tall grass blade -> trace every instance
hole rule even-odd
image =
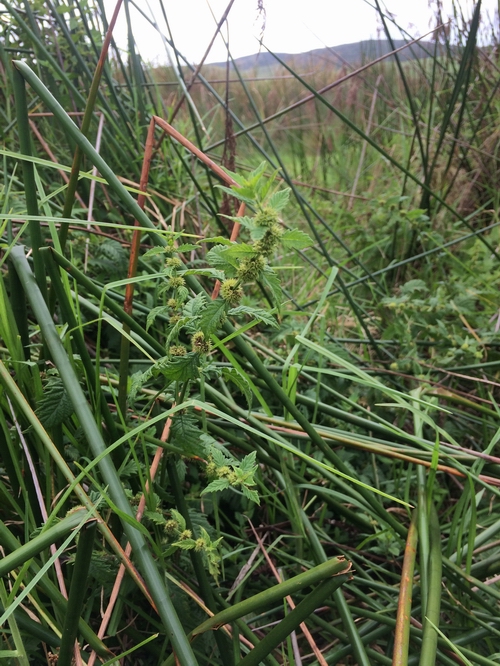
[[[258,666],[266,655],[289,636],[303,622],[337,589],[348,580],[348,576],[344,574],[330,579],[321,585],[319,585],[302,601],[263,639],[259,643],[250,653],[239,662],[243,666]]]
[[[31,157],[32,153],[31,142],[31,136],[28,117],[28,109],[24,78],[15,68],[13,74],[20,147],[22,153]],[[40,223],[32,220],[29,225],[30,236],[36,279],[42,293],[46,299],[46,286],[44,265],[40,250],[43,244]],[[28,215],[38,215],[37,188],[36,188],[33,164],[29,161],[23,161],[24,188],[26,201],[26,208]]]
[[[414,510],[407,538],[403,567],[401,575],[401,584],[399,596],[392,664],[392,666],[407,666],[409,653],[411,609],[413,577],[416,555],[416,550],[418,538],[417,521],[417,515]]]
[[[67,613],[65,617],[62,632],[58,663],[61,666],[71,666],[75,647],[75,641],[78,628],[78,624],[87,591],[87,578],[93,549],[97,523],[93,521],[84,526],[80,531],[72,577],[71,586],[69,592]]]
[[[432,505],[429,518],[430,545],[429,552],[429,563],[428,567],[429,575],[428,595],[425,618],[423,624],[423,631],[422,646],[420,656],[420,666],[433,666],[436,662],[436,654],[438,639],[438,634],[436,628],[439,628],[442,584],[442,552],[441,537],[437,512],[433,504]]]

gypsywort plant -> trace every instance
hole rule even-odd
[[[140,390],[147,382],[161,380],[161,387],[178,405],[203,389],[204,381],[222,376],[244,394],[251,408],[252,394],[246,375],[236,367],[222,368],[213,362],[219,346],[217,334],[228,317],[240,321],[244,319],[270,327],[280,327],[276,316],[282,305],[282,294],[279,277],[270,263],[279,246],[289,249],[302,249],[312,244],[309,235],[297,229],[285,229],[279,216],[289,200],[290,189],[275,188],[276,173],[265,178],[265,161],[246,177],[229,172],[237,184],[231,188],[221,186],[222,190],[243,202],[253,211],[253,215],[228,218],[243,227],[248,239],[238,242],[219,237],[200,240],[197,244],[177,242],[180,238],[172,235],[167,246],[149,250],[145,256],[160,255],[164,263],[161,273],[166,278],[162,292],[164,303],[154,308],[148,315],[146,326],[151,327],[159,316],[168,319],[165,343],[166,354],[145,371],[133,375],[129,401],[134,403]],[[204,473],[209,482],[202,494],[230,489],[241,493],[251,501],[259,503],[259,496],[255,489],[256,455],[254,451],[238,461],[223,444],[216,441],[200,428],[198,419],[191,407],[175,415],[172,425],[171,441],[182,446],[186,454],[205,461]],[[204,529],[196,539],[176,511],[164,526],[170,538],[174,539],[169,548],[202,551],[211,574],[218,576],[217,547],[219,539],[214,542]],[[194,296],[187,286],[185,277],[193,275],[220,281],[219,295],[211,299],[204,291]],[[256,283],[260,284],[274,307],[272,311],[244,303],[246,294]],[[206,265],[192,267],[186,257],[187,253],[200,249],[200,243],[213,246],[206,252]]]

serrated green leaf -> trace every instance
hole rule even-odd
[[[211,447],[208,452],[208,456],[212,458],[217,467],[221,467],[229,464],[233,461],[228,457],[220,449],[215,447]]]
[[[171,509],[170,512],[172,519],[173,519],[178,523],[179,527],[179,531],[182,532],[186,529],[186,521],[181,513],[179,512],[175,509]]]
[[[289,200],[290,196],[291,188],[286,188],[286,189],[273,193],[269,198],[267,202],[267,206],[277,211],[281,211],[287,204]]]
[[[262,161],[259,165],[254,171],[252,171],[246,179],[246,184],[255,186],[259,181],[263,175],[268,165],[267,161]]]
[[[281,236],[280,241],[287,249],[301,249],[312,246],[313,242],[309,235],[302,231],[297,229],[288,230]]]
[[[190,323],[192,317],[186,316],[181,318],[178,322],[176,322],[170,331],[167,337],[166,344],[167,349],[173,341],[177,339],[181,331],[186,325]]]
[[[171,442],[183,450],[186,455],[197,456],[204,455],[205,448],[201,438],[203,433],[198,424],[198,420],[194,415],[192,410],[178,412],[172,420],[171,431]]]
[[[199,530],[200,534],[200,536],[204,541],[206,546],[207,546],[211,545],[212,541],[210,536],[206,530],[203,526],[200,526]]]
[[[188,269],[184,271],[179,272],[179,275],[197,275],[209,277],[212,277],[216,279],[223,280],[225,279],[225,275],[223,271],[212,268],[202,268],[198,269]]]
[[[216,243],[226,245],[232,245],[234,241],[232,241],[229,239],[222,236],[215,236],[217,237],[213,237],[202,239],[197,243]]]
[[[262,239],[268,230],[268,228],[259,226],[258,227],[254,227],[250,232],[251,239],[254,241],[257,241]]]
[[[226,489],[230,487],[229,481],[224,478],[220,478],[222,479],[217,479],[213,481],[203,490],[202,489],[201,495],[211,492],[218,492]]]
[[[228,174],[237,184],[241,186],[245,184],[246,182],[246,177],[240,174],[233,172],[226,168],[226,167],[222,166],[222,168],[226,174]]]
[[[241,225],[246,228],[253,229],[255,226],[255,222],[253,217],[245,216],[237,217],[239,216],[220,215],[223,217]]]
[[[427,286],[423,280],[419,279],[414,279],[407,282],[399,288],[402,294],[411,294],[415,292],[428,292],[429,290]]]
[[[147,258],[161,254],[164,254],[170,251],[170,248],[162,247],[163,246],[158,246],[148,250],[144,253],[143,258]]]
[[[168,314],[168,306],[156,306],[148,313],[146,323],[146,330],[149,330],[150,327],[154,322],[157,316],[161,314]]]
[[[249,382],[234,368],[223,368],[222,373],[223,378],[226,382],[230,381],[235,384],[238,389],[244,396],[246,400],[249,411],[252,407],[253,400],[252,397],[252,393]]]
[[[256,187],[258,194],[259,200],[260,202],[264,201],[272,186],[275,180],[278,175],[279,171],[277,168],[271,175],[263,180],[261,180],[257,183]]]
[[[57,377],[53,377],[48,380],[44,387],[43,395],[38,402],[37,407],[35,412],[42,424],[46,429],[50,429],[64,423],[73,414],[74,408],[61,379]]]
[[[246,486],[242,486],[242,491],[245,497],[254,502],[258,505],[260,506],[260,499],[257,491],[255,490],[250,489]]]
[[[228,249],[226,245],[217,245],[210,249],[206,256],[207,262],[213,267],[223,270],[227,275],[235,272],[236,266],[227,258],[225,256],[224,252]],[[229,245],[233,245],[232,241]]]
[[[276,273],[268,266],[266,266],[260,278],[260,279],[264,286],[269,290],[271,299],[273,303],[278,310],[280,309],[283,297],[282,292],[280,281]]]
[[[161,514],[155,511],[146,510],[144,513],[144,517],[148,519],[155,524],[159,525],[163,525],[167,522],[166,521],[165,517]]]
[[[138,392],[142,389],[143,385],[152,377],[151,368],[144,372],[137,372],[132,375],[131,379],[131,383],[129,388],[127,397],[127,401],[129,405],[133,405],[137,397]]]
[[[228,311],[228,315],[233,316],[238,316],[244,314],[248,315],[254,319],[261,321],[266,324],[279,329],[279,324],[273,316],[267,311],[263,309],[259,308],[255,308],[248,306],[241,305]]]
[[[188,244],[183,244],[176,248],[175,251],[179,253],[185,253],[191,251],[195,251],[199,250],[199,246],[194,244]]]
[[[215,186],[220,189],[230,196],[235,198],[249,205],[253,205],[255,203],[253,197],[247,196],[249,195],[244,193],[247,193],[253,194],[253,190],[246,188],[237,188],[233,189],[220,185]],[[242,190],[242,192],[239,191]]]
[[[257,253],[254,247],[246,243],[238,243],[224,249],[224,257],[229,261],[238,269],[240,263],[242,259],[248,258],[256,255]]]
[[[184,382],[198,377],[199,355],[193,352],[186,353],[186,355],[170,360],[159,368],[159,372],[172,381],[179,381]]]
[[[184,301],[188,299],[189,295],[189,291],[186,287],[182,286],[177,288],[176,293],[176,299],[180,301]]]
[[[256,451],[253,451],[242,459],[239,465],[242,472],[247,473],[254,473],[257,467],[256,460]]]
[[[207,301],[207,295],[203,292],[201,292],[191,299],[184,305],[183,310],[183,315],[190,318],[195,317],[200,314],[205,306]]]
[[[183,539],[172,544],[172,546],[178,547],[179,548],[183,550],[190,550],[196,547],[196,541],[192,539]]]
[[[210,302],[202,312],[199,322],[199,327],[203,332],[207,338],[218,330],[221,324],[221,322],[226,313],[227,305],[225,301],[221,299],[219,299]]]
[[[263,161],[258,167],[247,176],[243,176],[240,174],[234,173],[223,167],[224,171],[231,176],[234,181],[239,185],[239,189],[247,187],[255,187],[260,180],[265,171],[267,167],[267,162]],[[238,189],[236,185],[234,187]]]

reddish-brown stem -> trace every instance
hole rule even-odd
[[[113,32],[123,0],[117,0],[113,14],[108,27],[102,47],[96,70],[100,77],[102,73],[104,67],[112,37]]]
[[[227,184],[231,186],[238,184],[226,172],[185,137],[168,123],[158,116],[153,116],[149,124],[140,182],[140,193],[138,197],[138,204],[144,209],[150,167],[153,151],[155,125],[161,128],[170,136],[186,148],[201,161],[205,164],[220,178]],[[137,229],[133,236],[128,274],[129,279],[135,277],[138,258],[140,236],[141,232]],[[124,309],[128,314],[132,314],[132,303],[134,288],[133,283],[128,283],[126,290]],[[234,223],[230,239],[233,241],[237,239],[240,228],[240,224]],[[241,204],[237,217],[242,217],[245,212],[245,204]],[[216,296],[220,287],[216,283],[217,292]],[[137,220],[134,225],[138,226]]]
[[[186,148],[201,161],[205,164],[223,181],[230,186],[237,185],[237,183],[218,165],[184,136],[163,119],[157,116],[152,116],[158,126],[165,131],[168,135]]]
[[[137,200],[138,205],[143,209],[145,204],[147,187],[151,162],[154,140],[155,120],[153,116],[150,122],[147,135],[143,161],[140,180],[140,193]],[[130,279],[135,277],[136,273],[140,246],[140,240],[142,231],[136,219],[135,224],[137,228],[133,233],[128,272],[127,277]],[[134,282],[129,282],[126,286],[126,290],[124,304],[124,311],[131,316],[132,313],[132,305],[134,289]]]
[[[124,310],[128,315],[132,315],[133,307],[134,283],[133,279],[136,275],[140,245],[140,240],[142,231],[140,227],[139,222],[135,220],[135,229],[133,233],[127,277],[129,281],[126,286],[124,305]],[[129,327],[124,324],[123,328],[124,334],[121,339],[118,397],[118,402],[119,408],[123,417],[125,417],[127,396],[127,382],[129,363],[129,348],[130,344],[127,336],[130,332]],[[140,180],[140,191],[137,202],[141,209],[144,209],[148,180],[153,148],[155,124],[155,120],[152,116],[149,126],[146,141]]]

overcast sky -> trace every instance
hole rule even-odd
[[[330,47],[380,36],[380,24],[371,3],[364,0],[262,0],[265,10],[265,27],[262,42],[273,52],[298,53],[326,46]],[[200,62],[217,24],[228,4],[229,0],[163,0],[176,47],[192,62]],[[258,0],[235,0],[228,19],[228,26],[225,30],[233,58],[256,53],[259,49],[258,38],[263,26],[263,15],[257,11]],[[413,37],[425,34],[436,24],[429,0],[387,0],[383,5],[392,13],[398,24]],[[158,65],[166,62],[165,48],[158,33],[131,7],[135,35],[142,58]],[[168,35],[158,0],[138,0],[139,4],[145,12],[154,17],[164,34]],[[498,0],[482,0],[484,18],[495,22],[498,36]],[[124,8],[115,32],[118,44],[126,51],[127,47]],[[226,60],[225,48],[219,36],[206,63]],[[474,3],[470,0],[457,0],[462,10],[468,16]],[[105,0],[106,10],[109,18],[117,0]],[[451,15],[452,0],[443,0],[444,11]],[[401,37],[395,29],[392,36]]]

